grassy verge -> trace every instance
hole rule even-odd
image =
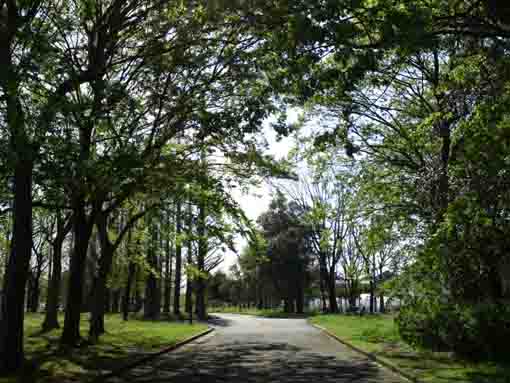
[[[219,307],[211,308],[211,313],[228,313],[237,314],[252,315],[269,318],[307,318],[313,316],[317,314],[316,312],[306,312],[302,314],[285,313],[281,310],[275,309],[268,309],[246,308],[240,308],[236,306],[227,306],[225,307]]]
[[[39,334],[41,324],[43,319],[43,315],[28,315],[25,322],[25,349],[30,368],[25,368],[20,377],[0,378],[0,383],[25,382],[52,382],[77,381],[91,376],[120,368],[127,363],[147,354],[172,345],[207,329],[207,325],[199,324],[190,324],[160,321],[156,322],[133,320],[123,322],[118,314],[105,317],[106,334],[102,336],[97,344],[85,346],[72,350],[60,350],[58,342],[62,330],[56,330],[46,334]],[[88,329],[88,322],[85,316],[82,321],[82,334],[86,336]]]
[[[403,342],[400,338],[395,324],[391,316],[373,316],[322,315],[312,318],[311,322],[326,328],[341,339],[365,351],[373,354],[415,376],[423,382],[446,383],[463,383],[468,382],[475,383],[510,383],[510,367],[495,363],[488,362],[478,363],[464,361],[456,358],[448,353],[439,353],[414,350]]]

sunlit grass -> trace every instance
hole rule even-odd
[[[281,309],[258,309],[254,307],[246,308],[241,308],[237,306],[223,306],[211,308],[211,313],[226,313],[237,314],[252,315],[269,318],[304,318],[312,316],[318,314],[315,312],[306,312],[302,314],[288,313],[283,312]]]
[[[122,321],[119,315],[108,315],[105,319],[106,332],[95,345],[85,344],[81,347],[71,350],[64,350],[59,347],[59,338],[62,330],[56,330],[40,335],[40,330],[44,315],[38,314],[31,314],[26,316],[25,325],[25,349],[29,367],[24,369],[18,381],[57,382],[68,380],[75,380],[120,368],[130,361],[134,360],[145,354],[163,349],[207,329],[207,325],[195,323],[191,325],[186,323],[162,321],[155,322],[132,319],[126,322]],[[82,336],[86,337],[88,330],[88,315],[83,315],[81,323]],[[0,378],[0,383],[15,382],[17,378]]]
[[[373,354],[417,377],[423,382],[480,383],[510,383],[510,366],[506,366],[492,362],[475,363],[462,360],[455,357],[449,353],[439,353],[414,350],[400,339],[393,317],[388,315],[367,315],[363,316],[349,315],[322,315],[312,318],[311,322],[326,328],[340,338],[365,351]]]

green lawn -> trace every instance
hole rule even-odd
[[[321,315],[311,318],[311,322],[326,328],[340,338],[363,350],[373,354],[419,378],[422,382],[447,383],[506,383],[510,382],[510,366],[493,363],[476,363],[468,362],[458,359],[447,353],[436,353],[414,350],[403,342],[400,338],[392,317],[388,315],[376,316]]]
[[[122,321],[119,315],[110,315],[105,318],[105,325],[107,332],[97,344],[82,347],[72,350],[59,350],[58,341],[61,330],[56,330],[43,335],[39,334],[40,326],[44,315],[33,314],[27,316],[25,323],[25,332],[26,338],[25,345],[26,355],[32,368],[24,368],[23,375],[17,381],[57,382],[68,381],[75,381],[101,373],[120,368],[129,362],[149,353],[154,352],[169,346],[207,329],[205,324],[190,324],[163,321],[153,322],[138,320]],[[85,315],[82,321],[82,335],[86,336],[88,329],[88,321]],[[17,378],[0,378],[0,383],[15,382]]]
[[[292,314],[286,313],[279,309],[258,309],[253,307],[251,308],[240,308],[237,306],[225,306],[223,307],[215,307],[210,309],[212,314],[217,313],[227,313],[248,315],[252,315],[269,318],[304,318],[311,317],[317,314],[314,312],[307,312],[303,314]]]

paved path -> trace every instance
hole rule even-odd
[[[347,348],[306,323],[304,319],[270,319],[239,315],[221,314],[214,322],[215,332],[175,351],[164,355],[148,364],[126,372],[123,376],[110,379],[109,382],[152,383],[212,383],[216,382],[235,383],[267,383],[271,382],[288,383],[343,383],[352,382],[367,383],[371,382],[392,383],[403,383],[402,379]]]

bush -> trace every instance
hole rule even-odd
[[[443,304],[435,305],[422,299],[419,303],[402,308],[396,319],[399,332],[403,340],[416,347],[431,349],[437,351],[452,351],[464,357],[472,359],[508,359],[510,354],[510,307],[501,303],[494,303],[470,305],[449,305]]]

